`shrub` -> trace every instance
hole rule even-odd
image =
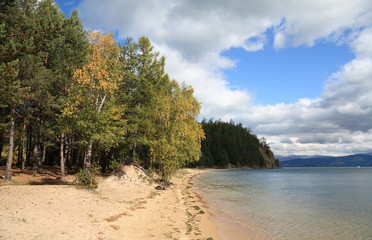
[[[98,186],[96,178],[96,176],[99,172],[100,169],[98,165],[93,164],[83,169],[81,169],[75,176],[74,183],[76,183],[76,184],[87,188],[90,189],[96,188]]]
[[[118,172],[120,165],[121,164],[120,161],[116,160],[112,160],[109,165],[109,167],[108,167],[110,171],[114,173]]]

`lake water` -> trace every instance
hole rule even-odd
[[[214,171],[199,175],[194,180],[194,190],[205,199],[215,221],[226,225],[225,230],[237,232],[242,236],[252,229],[265,235],[270,239],[353,239],[372,239],[372,168],[283,168],[285,169],[261,170],[236,170]]]

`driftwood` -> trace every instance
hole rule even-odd
[[[138,168],[143,171],[143,173],[147,176],[151,178],[151,177],[146,170],[142,167],[138,165],[133,163],[132,165]]]

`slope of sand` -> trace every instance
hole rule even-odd
[[[27,180],[19,173],[13,179],[21,184],[10,184],[1,179],[0,188],[0,239],[95,239],[99,240],[108,239],[206,239],[211,238],[218,239],[213,224],[209,221],[209,217],[200,200],[191,190],[190,179],[202,171],[186,169],[180,170],[172,180],[174,184],[167,190],[154,190],[156,185],[148,183],[145,173],[133,166],[125,166],[120,174],[104,178],[100,180],[98,188],[94,191],[79,189],[72,185],[72,176],[62,178],[36,175]],[[30,183],[34,185],[21,185]]]

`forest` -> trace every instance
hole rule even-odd
[[[251,129],[244,127],[241,123],[236,124],[231,120],[229,123],[220,121],[221,120],[216,121],[210,120],[206,122],[205,118],[202,122],[202,126],[206,137],[201,143],[202,155],[200,161],[190,164],[193,166],[216,167],[221,168],[232,167],[245,168],[243,167],[254,168],[274,168],[279,167],[279,160],[276,159],[270,147],[265,138],[258,139],[256,135],[252,133]]]
[[[30,167],[37,171],[44,166],[60,166],[60,174],[64,175],[67,168],[77,167],[84,168],[97,163],[104,172],[111,164],[135,162],[149,169],[155,170],[166,180],[177,168],[198,160],[201,154],[200,149],[204,133],[200,124],[196,120],[200,110],[200,104],[194,96],[192,87],[178,83],[169,77],[165,71],[165,58],[155,52],[149,39],[142,37],[135,41],[129,38],[122,43],[116,41],[113,34],[100,31],[85,31],[77,11],[73,11],[70,17],[66,17],[53,0],[7,0],[0,2],[0,148],[2,165],[6,164],[6,179],[10,180],[12,166],[16,164],[22,169]]]
[[[12,174],[12,167],[17,166],[23,171],[27,166],[37,172],[44,166],[59,166],[62,177],[70,169],[85,169],[93,165],[99,167],[103,173],[113,166],[120,164],[134,163],[158,173],[164,181],[178,169],[184,166],[225,167],[229,166],[244,167],[268,167],[264,155],[274,158],[269,146],[241,124],[207,121],[200,123],[197,120],[201,105],[193,94],[193,88],[170,78],[165,71],[165,58],[155,51],[149,39],[143,36],[136,41],[131,38],[118,42],[112,33],[99,31],[85,30],[76,10],[67,18],[53,0],[7,0],[0,3],[0,165],[6,165],[5,178],[10,181]]]

